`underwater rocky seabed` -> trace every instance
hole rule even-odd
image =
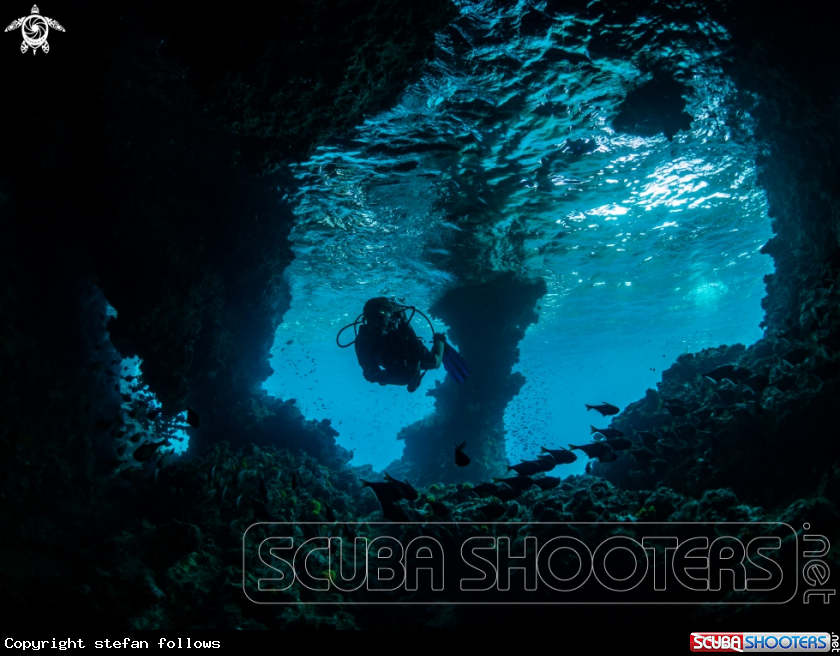
[[[306,157],[314,147],[391,104],[434,54],[434,33],[448,28],[458,11],[447,2],[359,1],[252,4],[248,12],[216,14],[149,3],[142,11],[125,3],[81,2],[53,14],[67,28],[48,55],[20,57],[14,37],[3,41],[4,85],[17,100],[7,108],[0,172],[0,555],[0,596],[19,612],[9,626],[91,628],[341,628],[514,626],[557,615],[570,626],[631,631],[662,626],[827,629],[827,607],[815,604],[769,607],[542,609],[523,607],[257,607],[242,597],[242,529],[257,519],[317,520],[328,506],[340,520],[380,519],[379,505],[358,483],[372,472],[352,469],[329,421],[306,421],[292,403],[260,392],[275,330],[291,300],[281,275],[291,260],[292,211],[266,191],[292,184],[283,165]],[[612,420],[629,436],[635,430],[665,430],[659,443],[543,492],[532,489],[504,505],[503,521],[779,520],[800,529],[805,520],[835,543],[840,539],[840,448],[835,436],[840,342],[840,222],[837,129],[839,88],[831,26],[817,4],[799,3],[795,14],[767,13],[761,3],[703,5],[733,37],[723,65],[743,92],[754,92],[759,181],[766,190],[774,237],[765,247],[777,269],[767,280],[765,337],[747,349],[734,344],[683,356],[663,373],[661,385]],[[407,427],[405,459],[391,471],[451,507],[454,519],[483,521],[501,505],[469,495],[464,482],[501,473],[504,456],[502,415],[525,378],[510,372],[543,286],[505,274],[448,290],[431,311],[447,323],[468,360],[482,357],[499,371],[460,390],[447,383],[433,390],[437,409],[429,422]],[[537,31],[556,13],[589,13],[595,26],[632,26],[641,12],[678,22],[698,6],[660,3],[556,3],[523,5],[522,25]],[[185,456],[115,475],[116,449],[166,429],[188,405],[201,417]],[[164,415],[152,421],[121,398],[110,363],[132,356],[143,358],[143,381],[163,404]],[[479,431],[470,473],[444,469],[439,450],[466,432]],[[500,288],[511,304],[492,336],[470,322],[483,303],[497,302]],[[727,363],[747,368],[755,378],[749,391],[700,375]],[[662,399],[686,403],[703,425],[678,430]],[[599,44],[610,56],[632,58],[635,39]],[[680,129],[680,114],[660,109],[663,130]],[[627,112],[622,130],[650,130],[645,120]],[[418,518],[429,510],[420,503],[406,511]],[[108,302],[119,314],[106,324]],[[838,571],[836,547],[829,563]]]

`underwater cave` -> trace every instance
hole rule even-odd
[[[642,635],[655,612],[675,636],[696,631],[830,631],[840,535],[840,457],[835,418],[840,392],[840,203],[838,131],[840,84],[826,9],[814,2],[770,13],[762,3],[520,0],[343,0],[256,4],[245,11],[87,0],[70,7],[11,7],[0,51],[9,97],[0,179],[0,591],[11,607],[9,626],[87,630],[363,629],[512,628],[557,616],[576,629],[600,629],[607,610],[611,631]],[[422,588],[353,585],[331,558],[360,537],[405,549],[403,567],[425,557],[446,559],[448,578],[467,572],[449,564],[468,540],[491,540],[531,558],[518,579],[499,559],[487,576],[510,583],[466,591],[456,585]],[[639,568],[643,539],[710,542],[717,555],[705,589],[660,587]],[[281,587],[282,567],[260,549],[286,536],[311,546],[311,562]],[[373,371],[362,367],[364,348],[384,349],[390,333],[412,330],[405,371],[393,379],[382,350]],[[594,573],[577,587],[573,563],[536,550],[551,540],[584,545]],[[757,585],[760,557],[732,546],[756,539],[773,544],[778,587]],[[389,298],[381,334],[365,302]],[[597,556],[612,539],[634,556]],[[605,572],[633,585],[600,588]],[[675,572],[692,558],[677,549]]]

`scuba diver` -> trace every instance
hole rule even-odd
[[[355,344],[355,351],[365,379],[373,383],[407,386],[408,392],[415,392],[427,370],[440,368],[441,364],[457,382],[462,382],[469,376],[469,370],[455,350],[448,344],[444,333],[436,333],[428,317],[411,306],[400,305],[384,297],[376,297],[366,302],[362,313],[355,322],[344,327],[339,333],[336,340],[340,347],[345,348]],[[433,349],[430,351],[409,325],[416,311],[426,318],[433,332]],[[357,339],[347,344],[341,344],[339,340],[341,332],[353,325]],[[406,310],[411,310],[411,316],[406,316]]]

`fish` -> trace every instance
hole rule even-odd
[[[142,433],[137,432],[129,438],[132,443],[136,443],[140,441],[142,438]]]
[[[619,408],[613,405],[603,401],[602,405],[591,405],[585,404],[587,411],[595,409],[598,412],[603,416],[608,416],[617,414],[621,411]]]
[[[824,383],[840,374],[840,362],[826,361],[811,369],[810,370],[810,374],[814,375],[819,380]]]
[[[160,409],[154,409],[147,414],[147,418],[150,420],[153,420],[157,418],[161,411]]]
[[[789,364],[793,366],[800,364],[806,360],[810,354],[807,350],[800,348],[795,348],[782,356],[782,359]]]
[[[697,429],[695,425],[691,424],[681,424],[683,425],[674,426],[674,430],[680,437],[684,438],[693,436],[697,434]]]
[[[337,518],[333,509],[324,501],[325,518],[330,522],[336,522]]]
[[[532,487],[535,482],[530,477],[523,475],[518,475],[520,476],[505,478],[493,478],[494,482],[499,483],[504,483],[514,490],[519,491]]]
[[[634,444],[631,440],[621,437],[604,440],[603,442],[609,445],[612,450],[615,451],[625,450],[631,448]]]
[[[588,461],[586,464],[585,469],[585,473],[588,474],[586,475],[591,474],[591,461]]]
[[[134,459],[140,462],[148,462],[160,447],[168,444],[168,440],[163,440],[159,442],[146,442],[138,447],[133,454]]]
[[[506,484],[501,484],[496,487],[496,490],[489,496],[493,496],[503,502],[509,501],[516,498],[521,494],[521,490],[515,490]]]
[[[569,464],[577,460],[577,456],[570,450],[562,448],[554,450],[551,450],[541,446],[541,453],[546,453],[552,456],[557,464]]]
[[[722,404],[726,405],[730,405],[737,402],[741,398],[741,394],[735,390],[729,389],[719,389],[715,391],[715,395],[719,398]]]
[[[546,472],[551,471],[555,468],[557,463],[554,458],[551,454],[543,454],[538,456],[535,462],[539,463],[541,467],[541,472]]]
[[[636,459],[637,463],[641,466],[646,466],[654,457],[654,453],[650,449],[643,447],[628,451]]]
[[[290,486],[292,490],[297,490],[298,488],[298,480],[296,472],[293,472],[292,474]]]
[[[753,375],[750,370],[730,364],[726,364],[702,375],[713,380],[718,383],[727,378],[735,382],[740,382]]]
[[[506,510],[505,506],[498,504],[487,504],[489,505],[482,506],[477,509],[482,512],[482,513],[488,520],[492,521],[499,518],[504,514]]]
[[[641,437],[642,443],[648,446],[655,445],[659,441],[659,437],[656,433],[648,431],[637,431],[637,434]]]
[[[590,458],[597,458],[604,454],[612,451],[611,447],[604,442],[595,442],[580,446],[569,444],[570,450],[580,450],[586,454]]]
[[[542,464],[536,461],[524,461],[516,465],[509,466],[508,471],[512,470],[521,476],[529,476],[544,471]]]
[[[608,438],[624,437],[624,434],[621,430],[613,428],[595,428],[594,426],[590,426],[592,434],[599,433]]]
[[[419,498],[419,494],[409,483],[400,481],[391,477],[386,471],[384,474],[385,480],[398,486],[401,490],[405,499],[409,501],[414,501]]]
[[[769,378],[762,374],[756,374],[742,382],[760,395],[769,385]]]
[[[613,451],[611,451],[599,456],[598,457],[599,462],[604,463],[612,462],[618,459],[618,455]]]
[[[534,484],[538,487],[543,491],[549,490],[558,487],[561,482],[561,478],[555,477],[546,476],[534,479]]]
[[[431,500],[427,500],[427,503],[432,510],[433,514],[437,517],[447,517],[451,515],[451,510],[443,503]]]
[[[676,417],[680,418],[685,417],[689,414],[689,412],[686,407],[679,405],[663,405],[663,407],[672,417]]]
[[[386,519],[392,522],[410,522],[411,519],[403,506],[394,502],[381,502],[380,504],[383,515]]]
[[[796,384],[796,380],[793,376],[785,375],[772,382],[770,385],[775,388],[782,392],[786,392],[793,388]]]
[[[402,489],[394,483],[390,482],[369,482],[362,479],[362,487],[367,487],[372,490],[381,504],[394,503],[405,498]]]
[[[711,407],[702,408],[694,412],[693,416],[702,421],[700,422],[705,422],[709,421],[715,410],[715,409]]]
[[[191,408],[189,406],[187,409],[187,416],[186,420],[188,425],[194,428],[198,428],[200,426],[200,422],[198,413]]]
[[[464,467],[470,464],[471,460],[463,451],[466,445],[466,440],[460,446],[456,446],[455,451],[455,464],[460,467]]]
[[[122,443],[116,450],[116,452],[118,456],[122,456],[125,452],[127,447],[127,443]]]
[[[482,483],[470,489],[470,491],[476,494],[480,498],[484,498],[490,495],[497,490],[497,485],[493,483]]]

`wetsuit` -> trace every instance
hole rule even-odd
[[[436,358],[417,336],[408,323],[402,321],[395,330],[378,336],[366,325],[361,325],[355,343],[356,355],[366,381],[383,384],[408,385],[411,392],[419,386],[421,370],[438,367]]]

